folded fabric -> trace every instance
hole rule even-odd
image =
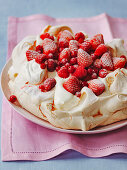
[[[1,141],[2,159],[3,161],[24,160],[44,160],[49,159],[65,151],[65,150],[72,149],[82,153],[83,154],[92,157],[100,157],[119,152],[127,153],[127,127],[122,128],[114,131],[101,134],[87,135],[79,135],[63,133],[44,128],[28,120],[23,117],[12,108],[8,103],[5,98],[3,98],[2,115],[2,143]],[[127,43],[127,28],[126,30],[127,23],[127,19],[115,18],[110,17],[106,14],[102,14],[96,17],[88,18],[61,18],[63,19],[58,18],[56,19],[48,16],[42,15],[37,15],[20,18],[12,17],[9,18],[8,29],[8,58],[10,57],[13,49],[18,42],[28,35],[35,35],[41,32],[42,28],[48,24],[53,25],[67,25],[71,27],[75,32],[84,31],[91,36],[97,33],[103,33],[105,41],[109,41],[113,38],[123,38]]]

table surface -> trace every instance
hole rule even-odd
[[[115,1],[117,0],[105,0],[107,1],[101,0],[53,0],[55,1],[49,0],[24,0],[20,1],[16,0],[0,0],[0,43],[1,48],[0,49],[0,73],[5,62],[5,60],[7,53],[7,30],[8,16],[15,16],[20,17],[35,14],[45,14],[54,17],[61,17],[59,18],[68,17],[89,17],[93,16],[98,15],[105,12],[114,17],[120,17],[127,18],[127,9],[126,11],[127,4],[126,0]],[[47,170],[60,170],[58,169],[65,170],[63,169],[71,170],[84,169],[93,170],[97,169],[104,170],[108,170],[112,169],[119,170],[119,169],[123,170],[127,169],[127,154],[115,154],[107,157],[99,158],[89,158],[75,151],[67,151],[56,157],[50,160],[37,162],[24,161],[10,162],[0,162],[0,170],[11,170],[9,169],[16,170],[38,170],[42,169]],[[2,98],[2,94],[0,90],[0,108],[1,110]],[[0,159],[1,161],[1,156]]]

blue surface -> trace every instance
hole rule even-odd
[[[127,18],[127,0],[105,0],[107,1],[101,0],[53,0],[55,1],[49,0],[19,0],[21,1],[15,0],[0,0],[0,72],[5,62],[5,57],[7,54],[7,28],[8,16],[15,16],[20,17],[35,14],[41,14],[41,13],[55,17],[89,17],[97,15],[105,12],[114,17],[122,17]],[[53,159],[47,161],[35,162],[26,161],[12,162],[0,162],[0,170],[38,170],[42,169],[47,170],[66,170],[64,169],[71,170],[84,169],[93,170],[97,169],[102,170],[108,170],[112,169],[119,170],[119,169],[123,170],[127,170],[127,155],[123,154],[117,154],[102,158],[89,158],[74,151],[66,151],[66,152]],[[0,91],[0,97],[2,100],[2,95]],[[0,101],[0,110],[1,108],[1,100]]]

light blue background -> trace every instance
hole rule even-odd
[[[122,17],[127,18],[127,0],[0,0],[0,73],[2,68],[5,63],[5,58],[7,54],[7,28],[8,16],[15,16],[20,17],[35,14],[44,14],[49,15],[53,17],[89,17],[97,15],[105,12],[114,17]],[[77,170],[81,169],[86,170],[84,169],[93,170],[113,170],[111,169],[120,170],[127,170],[127,155],[123,154],[117,154],[102,158],[89,158],[74,151],[67,151],[56,158],[47,161],[35,162],[26,161],[12,162],[0,162],[0,170],[38,170],[42,169],[47,170]],[[2,95],[0,91],[0,111],[1,107]]]

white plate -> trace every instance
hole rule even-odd
[[[41,126],[57,131],[63,132],[65,133],[82,134],[91,134],[102,133],[114,130],[122,127],[127,125],[127,120],[120,121],[107,126],[99,127],[95,129],[88,131],[69,130],[58,128],[57,128],[53,126],[49,123],[48,122],[41,119],[35,116],[26,110],[16,105],[9,102],[8,99],[10,95],[10,93],[8,85],[9,78],[8,77],[8,70],[10,67],[12,63],[12,62],[11,58],[4,67],[2,72],[1,75],[1,85],[3,93],[7,100],[14,110],[15,110],[21,115],[33,122],[40,125]]]

